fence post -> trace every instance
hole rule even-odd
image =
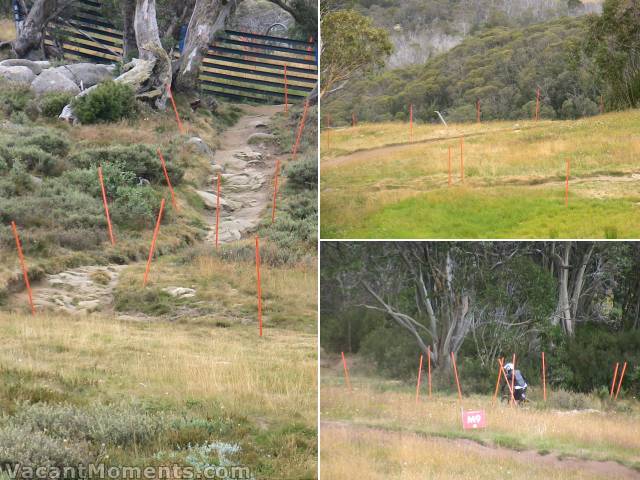
[[[102,171],[102,167],[100,165],[98,168],[98,173],[99,179],[101,186],[102,195],[104,208],[105,210],[105,214],[108,226],[108,230],[111,243],[113,247],[115,244],[115,239],[113,233],[108,206]]]
[[[419,399],[420,386],[421,380],[421,376],[423,360],[423,356],[421,353],[420,357],[418,375],[417,379],[416,396],[416,404],[418,403]]]
[[[261,338],[263,335],[262,312],[262,303],[261,280],[261,275],[260,271],[261,261],[259,243],[259,238],[257,235],[255,238],[256,260],[257,284],[258,306],[259,335]]]
[[[152,259],[159,230],[165,203],[164,197],[161,201],[160,209],[158,215],[156,224],[153,235],[147,263],[145,271],[143,283],[143,287],[145,287],[147,283]]]
[[[217,187],[216,202],[216,219],[215,242],[215,246],[217,250],[219,243],[219,234],[220,212],[220,206],[221,184],[221,175],[219,172],[217,175],[216,189]]]
[[[623,380],[627,365],[627,362],[625,361],[623,366],[619,382],[614,400],[617,400],[623,381]]]
[[[427,348],[428,368],[428,386],[429,398],[431,398],[432,392],[431,370],[431,349],[429,345]]]
[[[610,399],[613,399],[613,393],[614,393],[617,376],[617,374],[619,366],[619,362],[616,362],[614,372],[611,388],[610,395]]]
[[[12,220],[11,225],[15,241],[23,274],[23,278],[27,291],[32,315],[36,314],[35,306],[34,305],[32,292],[28,276],[28,273],[19,236],[16,224]]]
[[[544,350],[542,353],[541,351],[542,361],[542,370],[543,390],[543,398],[546,403],[547,398],[546,391],[546,374],[545,359],[545,355]]]
[[[168,174],[165,161],[160,149],[157,149],[157,152],[161,161],[161,163],[166,182],[169,188],[173,207],[178,211],[178,207],[176,201],[174,191]]]
[[[350,381],[348,369],[345,357],[344,352],[341,352],[345,377],[345,380],[347,385],[349,389],[349,391],[352,391],[351,383]]]
[[[459,400],[462,401],[461,389],[460,385],[459,380],[456,363],[455,360],[454,352],[451,352],[451,357],[454,369],[454,371],[457,387],[458,392]]]

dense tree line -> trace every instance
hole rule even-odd
[[[592,61],[582,53],[580,46],[589,28],[585,18],[566,18],[521,29],[497,27],[468,38],[455,48],[429,61],[425,65],[387,71],[352,82],[348,88],[333,97],[326,105],[326,110],[337,121],[349,122],[353,110],[362,121],[408,120],[410,103],[414,105],[414,117],[419,121],[437,121],[435,110],[442,112],[450,121],[474,121],[476,100],[480,100],[483,120],[532,118],[535,108],[536,88],[541,87],[541,118],[557,118],[564,119],[596,114],[599,110],[601,86]]]
[[[484,388],[498,358],[516,353],[524,371],[537,378],[541,350],[547,353],[551,383],[587,392],[606,384],[611,363],[623,359],[629,361],[630,384],[640,377],[640,243],[559,242],[364,242],[360,243],[326,243],[322,244],[321,291],[321,346],[328,351],[359,352],[371,357],[382,372],[401,377],[415,374],[417,357],[430,351],[432,364],[438,372],[448,372],[451,351],[459,356],[469,377],[481,377]]]

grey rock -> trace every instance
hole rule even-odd
[[[199,137],[191,137],[186,143],[186,145],[193,146],[196,151],[204,155],[213,155],[213,151],[210,146]]]
[[[249,144],[258,143],[262,143],[275,142],[276,140],[276,136],[271,134],[260,132],[252,134],[247,141]]]
[[[71,80],[55,69],[48,69],[43,71],[40,75],[35,78],[31,84],[31,89],[38,95],[45,94],[51,92],[67,92],[76,95],[80,92],[80,88]]]
[[[36,77],[32,70],[25,66],[0,66],[0,76],[12,82],[20,83],[29,85]]]
[[[24,59],[6,59],[8,60],[1,61],[0,64],[1,67],[10,67],[21,66],[29,68],[35,75],[39,75],[42,71],[43,67],[36,62]]]
[[[77,64],[71,64],[50,69],[49,70],[59,73],[75,83],[79,87],[86,89],[112,78],[112,70],[109,66],[97,64],[85,63],[79,63]]]
[[[181,287],[166,287],[162,290],[168,293],[173,297],[180,298],[188,298],[196,296],[196,290],[191,288]]]
[[[217,205],[217,197],[215,193],[202,191],[196,191],[203,201],[206,209],[215,210]],[[232,211],[241,206],[241,204],[237,202],[230,201],[220,197],[220,204],[222,208],[228,210]]]

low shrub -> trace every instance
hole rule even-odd
[[[70,147],[70,142],[64,136],[52,129],[35,129],[25,133],[28,135],[23,139],[19,140],[19,144],[27,146],[35,146],[48,153],[60,157],[64,157],[69,153]]]
[[[42,116],[50,118],[55,118],[59,116],[65,106],[71,102],[73,98],[72,94],[61,92],[53,92],[42,95],[37,101],[37,107]]]
[[[148,186],[137,186],[129,187],[123,186],[117,189],[117,196],[113,205],[113,218],[115,222],[125,225],[130,228],[139,229],[153,225],[159,211],[161,200],[161,195]]]
[[[74,98],[72,105],[73,111],[80,122],[87,124],[102,122],[114,122],[123,119],[133,117],[136,113],[135,93],[131,87],[125,84],[108,81],[99,85],[88,94]]]
[[[6,81],[0,81],[0,109],[8,116],[9,116],[17,112],[23,112],[30,100],[34,98],[34,95],[31,91],[28,85],[19,84]]]
[[[104,170],[108,164],[113,163],[121,164],[123,169],[134,173],[136,177],[144,178],[152,183],[159,184],[164,183],[164,174],[156,150],[146,145],[136,144],[138,145],[118,146],[87,149],[77,153],[69,157],[69,162],[79,168],[88,168],[102,165]],[[167,171],[173,185],[178,185],[183,177],[184,171],[165,156]]]
[[[12,151],[13,158],[23,163],[28,170],[45,175],[59,175],[63,169],[63,164],[53,155],[33,145],[26,145],[28,146],[15,147]]]
[[[310,156],[306,156],[305,158],[291,164],[286,168],[287,186],[297,191],[307,189],[316,189],[318,182],[318,173],[317,160]]]

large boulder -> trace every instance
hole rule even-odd
[[[43,67],[36,62],[30,60],[22,59],[9,59],[0,61],[0,67],[14,67],[18,66],[25,67],[29,68],[35,75],[39,75],[42,71]]]
[[[0,66],[0,76],[10,81],[18,83],[29,84],[36,78],[35,74],[28,67],[22,66]]]
[[[83,63],[76,64],[71,64],[51,69],[53,71],[59,73],[75,83],[79,87],[86,89],[112,78],[113,67],[99,64]]]
[[[31,89],[38,95],[45,94],[51,92],[67,92],[76,95],[80,92],[80,88],[71,80],[54,68],[45,70],[41,74],[35,78],[31,84]]]

